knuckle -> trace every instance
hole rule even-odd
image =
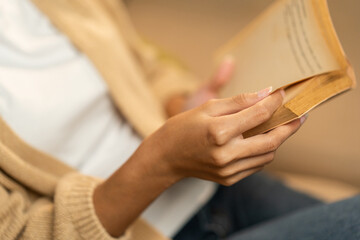
[[[216,124],[212,122],[211,122],[208,127],[208,133],[210,140],[212,140],[216,142],[218,132],[218,128],[217,124]]]
[[[225,179],[232,175],[231,173],[232,172],[227,169],[223,168],[222,167],[219,171],[218,169],[218,175],[220,178],[224,178]]]
[[[235,103],[241,106],[245,104],[246,105],[249,101],[246,94],[238,94],[240,95],[233,96],[232,99]]]
[[[268,152],[267,157],[266,161],[267,159],[267,163],[269,163],[273,161],[275,157],[275,151],[269,153]]]
[[[210,124],[208,128],[208,133],[210,140],[211,141],[217,145],[223,145],[225,142],[225,134],[224,130],[221,125],[215,122],[214,122]]]
[[[221,185],[228,186],[228,187],[234,184],[234,182],[231,178],[227,178],[223,180],[220,182]]]
[[[211,153],[211,156],[213,160],[215,166],[220,167],[222,167],[228,163],[231,159],[225,150],[224,150],[220,148],[216,148],[218,149],[214,149]],[[220,169],[221,173],[222,172],[226,170]]]
[[[227,163],[226,154],[224,154],[224,151],[220,149],[216,149],[212,151],[211,154],[212,159],[215,166],[220,167],[221,167]]]
[[[274,151],[279,147],[280,143],[279,143],[280,141],[276,139],[278,138],[273,137],[269,137],[267,141],[266,142],[266,150],[269,151],[273,152]]]
[[[272,151],[274,152],[270,152],[269,156],[270,155],[269,157],[271,161],[272,160],[275,158],[276,152],[277,151]]]
[[[239,158],[243,158],[252,156],[257,155],[257,150],[256,148],[252,146],[249,146],[246,148],[241,149],[239,156]]]
[[[206,101],[204,105],[207,107],[211,107],[216,104],[218,100],[216,99],[210,99]]]

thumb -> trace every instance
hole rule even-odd
[[[208,90],[216,92],[230,80],[233,74],[235,65],[234,62],[234,58],[230,55],[229,55],[224,58],[217,71],[212,79],[209,84],[208,86]]]

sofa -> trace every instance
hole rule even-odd
[[[288,141],[278,150],[275,160],[266,170],[294,188],[313,195],[327,202],[337,201],[360,193],[360,89],[355,89],[327,103],[311,112],[307,121],[299,132]],[[175,1],[161,0],[128,0],[127,4],[132,19],[136,27],[145,38],[160,45],[183,61],[199,78],[204,80],[208,79],[214,67],[212,60],[212,55],[217,48],[240,30],[273,1],[269,0],[229,0],[225,1],[221,0],[188,0]],[[357,9],[360,9],[360,1],[344,0],[329,0],[329,6],[334,24],[346,53],[354,67],[356,75],[360,77],[360,48],[357,39],[360,39],[360,29],[357,24],[360,20]]]

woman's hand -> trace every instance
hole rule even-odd
[[[151,145],[152,151],[161,151],[161,165],[167,165],[170,173],[177,179],[187,177],[195,177],[217,182],[224,185],[232,185],[243,178],[260,170],[274,158],[275,152],[280,145],[300,127],[302,119],[277,128],[267,133],[244,139],[242,133],[268,120],[274,112],[281,104],[283,99],[282,92],[278,91],[267,97],[271,89],[266,89],[258,93],[248,94],[242,94],[232,98],[212,100],[197,108],[170,118],[165,125],[143,143]]]
[[[186,111],[199,106],[211,99],[217,98],[220,90],[224,85],[229,82],[233,75],[235,66],[233,56],[229,55],[224,58],[224,59],[220,65],[212,78],[202,86],[193,94],[187,97],[184,103],[182,111]]]
[[[102,184],[95,189],[93,197],[96,214],[107,231],[113,236],[117,237],[123,234],[148,205],[170,186],[185,177],[194,177],[209,180],[228,186],[260,170],[273,159],[276,149],[299,128],[304,119],[294,121],[286,125],[277,128],[267,133],[244,139],[242,133],[268,120],[276,109],[281,105],[283,97],[280,91],[268,96],[271,89],[266,89],[257,93],[249,94],[242,94],[232,98],[212,100],[198,107],[170,118],[161,128],[145,140],[127,162]]]
[[[212,78],[204,84],[196,91],[192,94],[188,96],[181,95],[177,95],[170,98],[165,107],[165,109],[169,117],[171,117],[182,112],[186,111],[199,106],[203,104],[209,100],[218,97],[218,92],[226,83],[230,81],[234,71],[234,66],[235,68],[233,57],[229,55],[225,57]]]

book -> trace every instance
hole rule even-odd
[[[253,92],[271,86],[275,90],[284,89],[286,95],[282,105],[276,111],[268,121],[244,133],[245,138],[260,134],[299,118],[320,104],[356,86],[355,74],[352,67],[345,55],[332,23],[326,0],[277,0],[238,34],[218,50],[215,57],[218,61],[228,55],[232,55],[235,59],[236,64],[233,78],[220,92],[221,97],[233,96],[243,92]]]

